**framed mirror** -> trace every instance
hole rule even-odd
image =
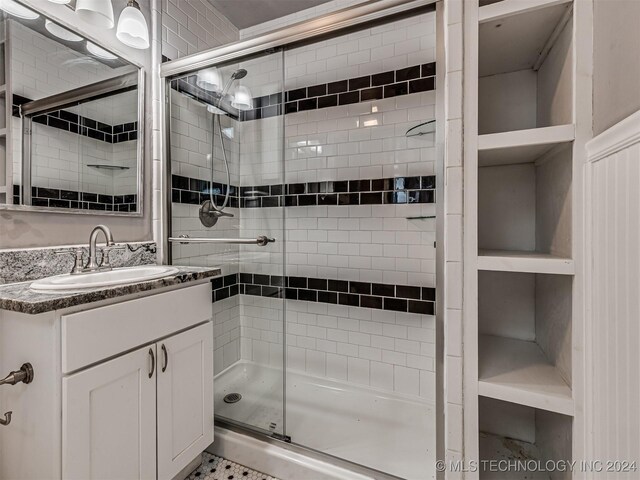
[[[35,12],[36,18],[22,18],[5,13],[2,22],[0,52],[0,209],[32,210],[62,213],[141,216],[142,212],[144,121],[144,73],[140,68],[95,43]]]

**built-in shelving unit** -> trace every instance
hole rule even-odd
[[[465,28],[465,56],[478,61],[468,69],[478,78],[466,83],[465,98],[477,99],[477,110],[467,109],[465,122],[471,122],[475,136],[465,127],[465,190],[475,196],[466,199],[465,223],[478,233],[469,240],[465,231],[465,244],[478,254],[473,260],[475,278],[466,290],[465,306],[472,305],[474,310],[469,317],[477,319],[477,346],[464,351],[477,353],[477,383],[471,390],[477,392],[479,437],[477,446],[480,460],[522,459],[567,460],[573,459],[573,420],[578,410],[573,384],[576,342],[574,305],[576,277],[581,270],[576,252],[580,244],[574,230],[580,218],[580,163],[577,157],[576,89],[576,6],[572,0],[477,0],[477,16]],[[494,472],[482,471],[479,478],[570,479],[570,473]]]
[[[555,480],[571,478],[571,472],[550,472],[549,469],[518,471],[513,465],[521,465],[529,460],[536,461],[544,460],[541,465],[545,466],[545,461],[554,461],[565,460],[571,456],[572,417],[527,406],[484,397],[480,397],[479,406],[480,425],[479,444],[479,452],[482,459],[508,462],[512,465],[511,469],[505,468],[506,463],[502,464],[503,471],[492,470],[490,464],[481,464],[480,478],[495,480]]]

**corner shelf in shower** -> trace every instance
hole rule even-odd
[[[7,129],[5,128],[0,128],[0,138],[5,137],[6,137],[7,133]]]
[[[568,145],[575,139],[575,128],[573,124],[562,125],[480,135],[478,137],[478,167],[530,163],[534,162],[558,145]]]
[[[477,264],[479,270],[510,272],[535,273],[567,275],[572,275],[575,273],[574,264],[572,259],[534,251],[487,250],[479,250]]]
[[[571,390],[557,368],[549,362],[539,346],[534,342],[488,335],[479,335],[479,377],[478,394],[483,396],[567,415],[573,415],[574,409]]]

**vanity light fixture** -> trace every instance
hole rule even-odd
[[[83,38],[53,22],[47,19],[45,21],[45,28],[53,35],[63,40],[74,42],[82,40]]]
[[[111,0],[77,0],[75,11],[79,18],[97,27],[109,29],[113,28],[114,24],[114,14]]]
[[[251,93],[246,86],[238,86],[234,93],[233,98],[231,105],[235,108],[239,110],[248,110],[252,109],[252,98]]]
[[[118,57],[114,55],[110,52],[98,46],[91,42],[87,41],[87,50],[92,54],[100,58],[110,60],[114,60],[118,58]]]
[[[0,9],[13,16],[23,19],[29,20],[33,20],[39,18],[39,14],[23,6],[12,0],[0,0]]]
[[[133,48],[140,49],[146,49],[150,47],[148,28],[146,20],[140,9],[138,2],[135,0],[129,0],[126,6],[121,13],[118,22],[116,36],[122,43]]]

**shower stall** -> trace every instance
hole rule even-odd
[[[178,265],[222,266],[223,275],[213,281],[215,423],[227,428],[303,448],[366,471],[376,471],[376,478],[435,479],[437,407],[436,262],[436,185],[441,153],[436,118],[436,7],[429,1],[384,0],[342,10],[333,14],[164,64],[166,104],[166,230],[165,261]]]

